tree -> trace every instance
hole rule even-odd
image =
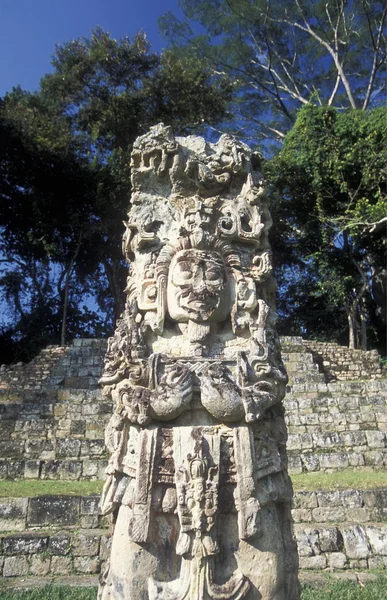
[[[277,208],[288,225],[287,238],[290,247],[304,267],[295,279],[294,274],[283,291],[293,293],[293,310],[300,327],[310,333],[310,323],[313,312],[317,323],[323,304],[327,309],[325,317],[326,328],[336,329],[336,334],[343,330],[343,314],[347,319],[350,348],[360,346],[367,348],[367,330],[372,333],[379,348],[384,348],[386,325],[386,269],[385,264],[387,199],[386,195],[387,155],[387,109],[379,108],[371,111],[351,110],[342,113],[332,108],[307,105],[299,113],[294,128],[287,134],[281,152],[269,162],[267,170]],[[296,288],[300,283],[308,286],[313,302],[307,301],[309,314],[302,316],[303,309]],[[333,305],[341,309],[334,316]],[[330,322],[326,317],[329,312]]]
[[[172,13],[167,13],[160,21],[162,31],[178,55],[182,48],[189,49],[212,67],[214,73],[230,79],[234,86],[233,120],[231,124],[235,131],[247,139],[256,141],[257,137],[283,140],[286,133],[295,123],[297,111],[311,101],[319,105],[366,110],[383,102],[386,78],[385,62],[386,50],[384,39],[387,9],[384,2],[376,0],[228,0],[181,0],[180,4],[186,19],[180,22]]]
[[[67,135],[65,123],[57,119],[54,127],[52,115],[48,118],[40,98],[16,89],[11,96],[7,96],[0,106],[0,131],[2,143],[0,149],[0,224],[2,235],[0,246],[0,289],[12,323],[2,332],[7,338],[11,329],[15,342],[15,352],[29,356],[47,343],[65,341],[60,334],[60,322],[64,333],[67,323],[69,334],[75,331],[67,322],[78,313],[79,326],[83,318],[81,310],[77,307],[82,293],[86,291],[85,273],[98,266],[98,262],[82,250],[80,242],[90,218],[93,198],[93,182],[87,161],[81,163],[71,147],[71,137]],[[102,320],[94,313],[94,324]],[[95,330],[88,330],[83,322],[86,332],[93,334]],[[87,318],[90,322],[90,310],[86,309]],[[74,270],[74,257],[79,258]],[[70,290],[71,278],[74,284]]]
[[[123,293],[126,271],[120,249],[122,231],[130,196],[130,150],[135,138],[159,119],[174,126],[176,132],[187,132],[219,119],[225,114],[228,86],[214,83],[208,72],[196,59],[184,64],[168,54],[161,58],[150,51],[144,33],[139,33],[131,43],[128,38],[117,41],[98,28],[89,39],[83,38],[57,47],[53,60],[54,73],[44,76],[37,94],[15,89],[2,100],[0,108],[0,124],[4,142],[0,150],[0,225],[3,235],[0,289],[12,322],[3,328],[3,339],[10,337],[26,349],[26,339],[33,329],[40,337],[34,341],[36,351],[44,344],[66,340],[82,329],[92,335],[104,328],[107,334],[123,307]],[[90,295],[98,306],[94,311],[86,307],[84,297]]]

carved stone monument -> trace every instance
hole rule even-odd
[[[263,158],[230,136],[223,134],[215,145],[199,137],[175,138],[170,128],[158,125],[135,142],[132,157],[132,200],[122,248],[130,266],[126,290],[126,308],[109,343],[102,380],[105,394],[113,398],[116,408],[105,433],[110,459],[101,504],[102,514],[113,514],[114,530],[110,562],[101,578],[99,600],[298,600],[299,594],[297,574],[298,558],[292,530],[291,513],[292,487],[287,472],[286,437],[282,403],[287,379],[275,330],[274,296],[275,292],[268,235],[271,219],[265,201],[260,166]]]

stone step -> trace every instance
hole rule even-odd
[[[0,535],[1,543],[2,566],[0,571],[3,578],[38,576],[53,576],[74,574],[79,576],[99,573],[109,554],[111,539],[107,529],[78,529],[74,531],[67,529],[63,531],[50,530],[45,532],[24,531],[19,533]]]
[[[325,385],[325,380],[324,375],[315,370],[316,371],[299,372],[299,374],[289,373],[289,377],[290,385],[302,384],[306,384],[321,383]]]
[[[281,355],[283,362],[287,365],[290,363],[296,362],[307,363],[312,363],[313,365],[313,357],[311,353],[303,351],[304,352],[294,352],[290,353],[283,351],[282,350]]]
[[[332,448],[327,453],[322,449],[304,448],[300,453],[300,450],[288,450],[288,469],[290,475],[299,473],[320,471],[329,473],[341,471],[349,469],[359,471],[363,470],[368,471],[371,469],[377,471],[384,471],[387,466],[387,449],[384,447],[372,448],[368,447],[364,447],[348,449],[341,447]]]
[[[290,363],[286,363],[286,369],[288,374],[300,372],[304,372],[307,374],[311,373],[309,374],[319,373],[319,369],[317,365],[313,363],[292,362]]]
[[[72,459],[47,459],[5,458],[0,459],[0,479],[9,479],[13,480],[26,479],[57,480],[68,480],[72,481],[85,480],[103,480],[105,476],[105,470],[108,462],[107,457],[91,458],[86,456]]]

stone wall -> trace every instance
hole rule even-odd
[[[110,537],[106,518],[101,518],[98,513],[98,495],[84,497],[46,496],[34,498],[9,498],[0,500],[0,567],[0,572],[4,578],[39,575],[76,575],[95,574],[101,571],[109,553]],[[371,569],[387,567],[387,525],[385,521],[387,514],[387,488],[375,490],[361,491],[353,490],[329,492],[295,492],[293,514],[301,568],[309,570],[322,569]]]
[[[314,361],[320,366],[321,371],[325,374],[328,381],[333,379],[342,380],[377,379],[382,377],[383,373],[378,353],[376,350],[366,351],[358,349],[351,349],[339,345],[335,343],[329,343],[306,340],[301,341],[306,350],[312,352]]]
[[[106,340],[78,339],[68,348],[48,347],[35,360],[26,365],[19,364],[12,367],[0,367],[0,478],[18,479],[22,478],[37,479],[103,479],[106,465],[106,455],[104,443],[104,429],[112,411],[112,405],[104,399],[99,389],[98,382],[107,345]]]
[[[330,472],[345,469],[384,469],[387,464],[387,382],[384,378],[379,380],[337,381],[326,383],[324,375],[314,361],[312,353],[306,350],[301,338],[283,338],[282,343],[284,360],[289,376],[289,383],[284,403],[289,436],[288,440],[289,472],[294,473],[313,471],[323,471]]]

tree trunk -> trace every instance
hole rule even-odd
[[[68,305],[70,282],[70,278],[73,267],[78,255],[81,246],[82,238],[82,232],[80,232],[78,241],[76,249],[74,254],[71,260],[65,276],[65,283],[63,291],[63,314],[62,319],[61,334],[60,345],[65,347],[66,341],[66,329],[67,321]]]
[[[352,349],[356,349],[357,344],[356,325],[356,315],[353,310],[349,310],[348,312],[347,310],[347,315],[349,331],[349,348]]]
[[[367,316],[364,298],[363,298],[359,308],[360,308],[360,346],[362,350],[367,350]]]
[[[111,265],[105,258],[102,261],[109,286],[112,296],[114,300],[114,311],[115,321],[119,318],[125,307],[125,301],[122,292],[122,287],[120,279],[120,261],[115,260],[113,259]]]

